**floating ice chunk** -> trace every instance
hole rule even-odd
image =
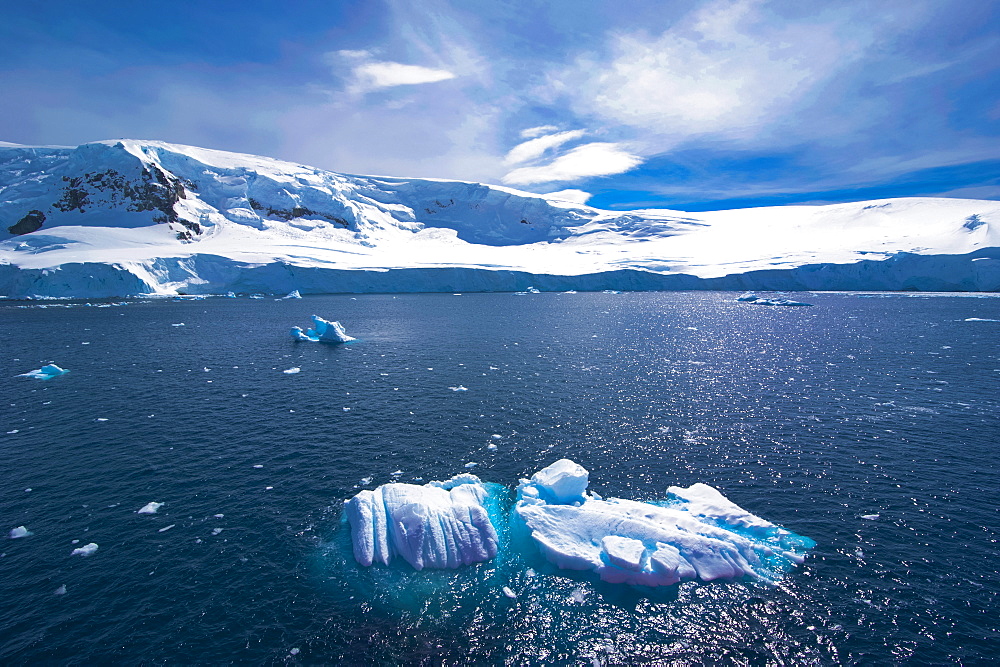
[[[468,391],[468,389],[461,385],[457,385],[459,386],[453,386],[447,387],[451,390],[456,392],[463,391]]]
[[[490,492],[475,475],[465,473],[444,482],[431,482],[422,486],[400,483],[391,483],[360,492],[347,503],[345,510],[350,525],[355,559],[362,565],[367,566],[377,563],[389,564],[398,555],[418,571],[427,568],[453,568],[490,559],[497,555],[498,537],[484,504]]]
[[[365,477],[367,478],[362,478],[358,483],[362,486],[366,486],[372,483],[372,477]]]
[[[147,504],[137,511],[136,513],[141,514],[153,514],[157,513],[158,509],[164,505],[164,503],[155,501]]]
[[[53,594],[56,595],[62,595],[66,594],[67,590],[65,585],[62,585],[56,589]]]
[[[286,296],[282,297],[282,299],[301,299],[302,297],[299,291],[297,289],[288,293]]]
[[[880,516],[880,514],[877,513],[873,514],[861,515],[860,519],[875,521],[873,520],[878,520]]]
[[[560,568],[595,572],[605,582],[650,586],[668,586],[684,580],[738,579],[744,576],[767,580],[776,579],[789,564],[802,562],[806,550],[815,544],[740,508],[712,487],[699,483],[688,488],[670,487],[667,503],[653,504],[612,498],[605,500],[586,492],[588,471],[565,458],[540,471],[519,485],[515,513],[524,523],[545,558]]]
[[[262,469],[264,466],[261,464],[256,464],[252,466],[255,469]]]
[[[500,434],[492,434],[491,437],[493,439],[498,439],[496,440],[502,439],[503,436]]]
[[[355,340],[355,338],[347,335],[342,325],[336,321],[328,321],[318,316],[312,315],[314,327],[304,331],[298,326],[292,328],[290,334],[293,339],[299,341],[321,342],[337,344]]]
[[[18,375],[18,377],[29,377],[42,380],[46,380],[63,375],[69,372],[68,370],[62,368],[55,364],[48,364],[39,369],[34,370]]]
[[[185,326],[185,323],[181,322],[182,323],[172,323],[171,326],[176,327],[180,327]]]
[[[503,594],[507,597],[513,599],[517,597],[517,594],[510,588],[505,585],[502,589]]]
[[[109,420],[106,418],[97,418],[93,421],[101,423],[106,422]]]
[[[487,445],[487,449],[490,450],[497,450],[498,446],[496,444],[492,444]]]
[[[975,317],[971,317],[966,319],[962,321],[971,322],[975,321],[980,322],[1000,322],[1000,319],[981,318]]]
[[[96,552],[99,548],[98,544],[94,543],[89,543],[84,546],[73,550],[70,555],[77,555],[85,557],[89,556]]]
[[[28,530],[25,526],[20,526],[10,530],[9,535],[9,539],[16,539],[25,537],[33,535],[33,532]]]
[[[167,531],[171,529],[177,525],[175,524],[171,524],[167,526],[159,529],[158,532],[162,533]]]
[[[285,374],[296,374],[302,371],[300,367],[294,367],[292,368],[286,369],[282,371]]]
[[[756,294],[748,292],[737,298],[737,301],[749,303],[754,305],[775,306],[810,306],[813,304],[791,300],[786,298],[776,297],[767,298],[758,296]]]
[[[289,650],[289,655],[294,656],[298,655],[300,653],[300,649],[298,648],[293,648]]]
[[[224,529],[220,527],[216,527],[211,531],[211,535],[216,536],[220,534]]]
[[[475,467],[479,464],[475,462],[467,462],[464,467],[470,469]]]

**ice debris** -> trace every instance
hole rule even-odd
[[[697,483],[688,488],[669,487],[667,503],[655,504],[613,498],[605,499],[587,492],[588,470],[565,458],[536,473],[519,485],[514,513],[523,521],[545,558],[559,568],[594,572],[605,582],[650,586],[668,586],[684,580],[738,579],[745,576],[765,580],[776,579],[784,565],[801,562],[812,542],[741,509],[709,485]]]
[[[398,556],[417,570],[428,568],[452,568],[488,560],[496,556],[498,548],[497,533],[484,504],[490,492],[479,478],[470,474],[460,474],[445,482],[431,482],[423,486],[401,483],[392,483],[379,486],[374,491],[363,490],[346,503],[346,513],[351,529],[354,557],[360,565],[369,566],[376,563],[388,564]]]
[[[19,375],[18,377],[30,377],[42,380],[47,380],[68,373],[69,371],[60,367],[55,364],[48,364],[39,369],[33,370]]]
[[[67,592],[65,584],[63,584],[55,590],[53,594],[56,595],[63,595]]]
[[[813,304],[778,297],[770,298],[760,297],[753,293],[749,292],[742,295],[735,300],[755,305],[776,306],[810,306]]]
[[[92,554],[98,550],[99,546],[95,543],[89,543],[84,546],[73,550],[70,555],[77,555],[81,556],[86,557]]]
[[[9,539],[16,539],[26,537],[33,535],[33,532],[28,530],[25,526],[20,526],[10,530],[9,535]]]
[[[297,289],[288,293],[286,296],[282,297],[282,299],[301,299],[302,297],[299,291]]]
[[[158,510],[158,509],[164,505],[164,503],[154,501],[144,505],[141,509],[137,510],[136,514],[155,514]]]
[[[355,338],[347,335],[342,325],[336,321],[328,321],[318,316],[314,315],[312,317],[314,324],[313,328],[308,329],[304,331],[298,326],[292,328],[290,334],[293,339],[297,341],[303,341],[333,343],[343,343],[354,340]]]
[[[301,372],[301,368],[299,367],[294,367],[281,371],[285,374],[296,374]]]

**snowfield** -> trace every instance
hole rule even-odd
[[[91,143],[74,148],[0,145],[0,293],[7,296],[100,297],[160,294],[290,293],[463,291],[586,290],[716,289],[753,290],[1000,290],[1000,202],[929,198],[907,198],[834,205],[770,207],[694,214],[660,209],[615,212],[498,186],[445,180],[350,176],[267,158],[156,142],[127,140]]]

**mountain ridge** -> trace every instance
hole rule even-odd
[[[347,175],[271,158],[151,141],[118,140],[88,143],[77,147],[35,147],[0,143],[0,295],[95,297],[146,294],[251,292],[508,291],[538,283],[551,289],[892,289],[1000,291],[1000,203],[993,201],[907,197],[834,205],[772,207],[696,213],[657,209],[616,212],[500,186],[453,180]]]

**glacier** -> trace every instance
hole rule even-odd
[[[345,330],[341,323],[336,321],[328,321],[316,315],[312,316],[314,327],[303,331],[300,327],[296,326],[291,329],[290,334],[293,340],[299,341],[320,342],[338,344],[356,340],[356,338],[347,335]]]
[[[371,490],[362,490],[344,505],[355,561],[361,565],[389,564],[399,557],[415,569],[453,569],[505,555],[505,561],[526,563],[537,553],[557,569],[588,572],[607,583],[649,588],[669,586],[688,580],[712,581],[745,579],[772,583],[795,564],[801,564],[814,542],[743,510],[711,486],[699,483],[686,488],[669,486],[666,501],[653,503],[601,497],[588,491],[589,471],[573,461],[562,458],[520,482],[511,508],[500,510],[503,486],[487,484],[471,473],[424,485],[388,483]]]
[[[785,291],[828,290],[1000,291],[1000,203],[994,201],[915,197],[830,205],[773,207],[696,213],[658,209],[607,211],[563,199],[494,185],[447,180],[346,175],[268,158],[151,141],[123,140],[88,143],[77,147],[0,145],[0,294],[16,299],[29,296],[93,298],[146,295],[268,294],[275,296],[340,292],[606,291],[711,289]]]

